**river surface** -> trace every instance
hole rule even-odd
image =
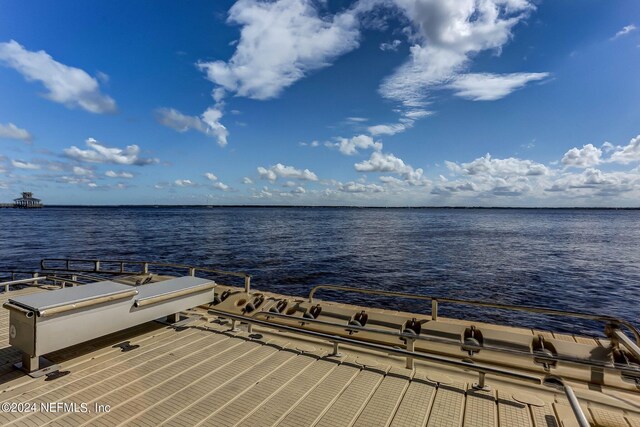
[[[37,210],[0,209],[0,271],[35,269],[41,258],[54,257],[150,260],[197,265],[251,273],[253,288],[304,296],[316,284],[335,284],[509,304],[518,304],[620,316],[640,325],[640,210],[411,209],[302,208],[109,207],[47,207]],[[572,332],[600,333],[602,326],[595,323],[497,310],[441,304],[441,315]],[[428,302],[322,291],[318,297],[428,314],[430,307]]]

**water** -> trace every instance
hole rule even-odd
[[[0,271],[37,268],[40,259],[48,257],[132,259],[190,264],[251,273],[253,288],[305,296],[314,285],[326,283],[513,304],[519,304],[614,315],[639,323],[640,255],[640,211],[630,210],[401,209],[281,208],[49,208],[38,210],[0,209]],[[442,304],[440,314],[570,332],[600,333],[602,325],[568,319],[534,316],[517,313]],[[429,313],[429,303],[324,291],[318,296],[352,303],[376,305],[399,310]]]

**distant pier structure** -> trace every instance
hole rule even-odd
[[[22,197],[14,199],[13,208],[40,208],[44,206],[39,198],[34,198],[32,192],[22,192]]]

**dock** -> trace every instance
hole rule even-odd
[[[22,197],[14,199],[13,203],[0,203],[0,208],[18,208],[25,209],[42,208],[43,205],[40,199],[33,197],[33,192],[22,192]]]

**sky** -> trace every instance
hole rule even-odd
[[[196,204],[400,206],[640,207],[640,3],[635,0],[251,0],[137,1],[81,2],[75,1],[37,2],[0,0],[0,202],[9,202],[23,191],[31,191],[46,204]]]

